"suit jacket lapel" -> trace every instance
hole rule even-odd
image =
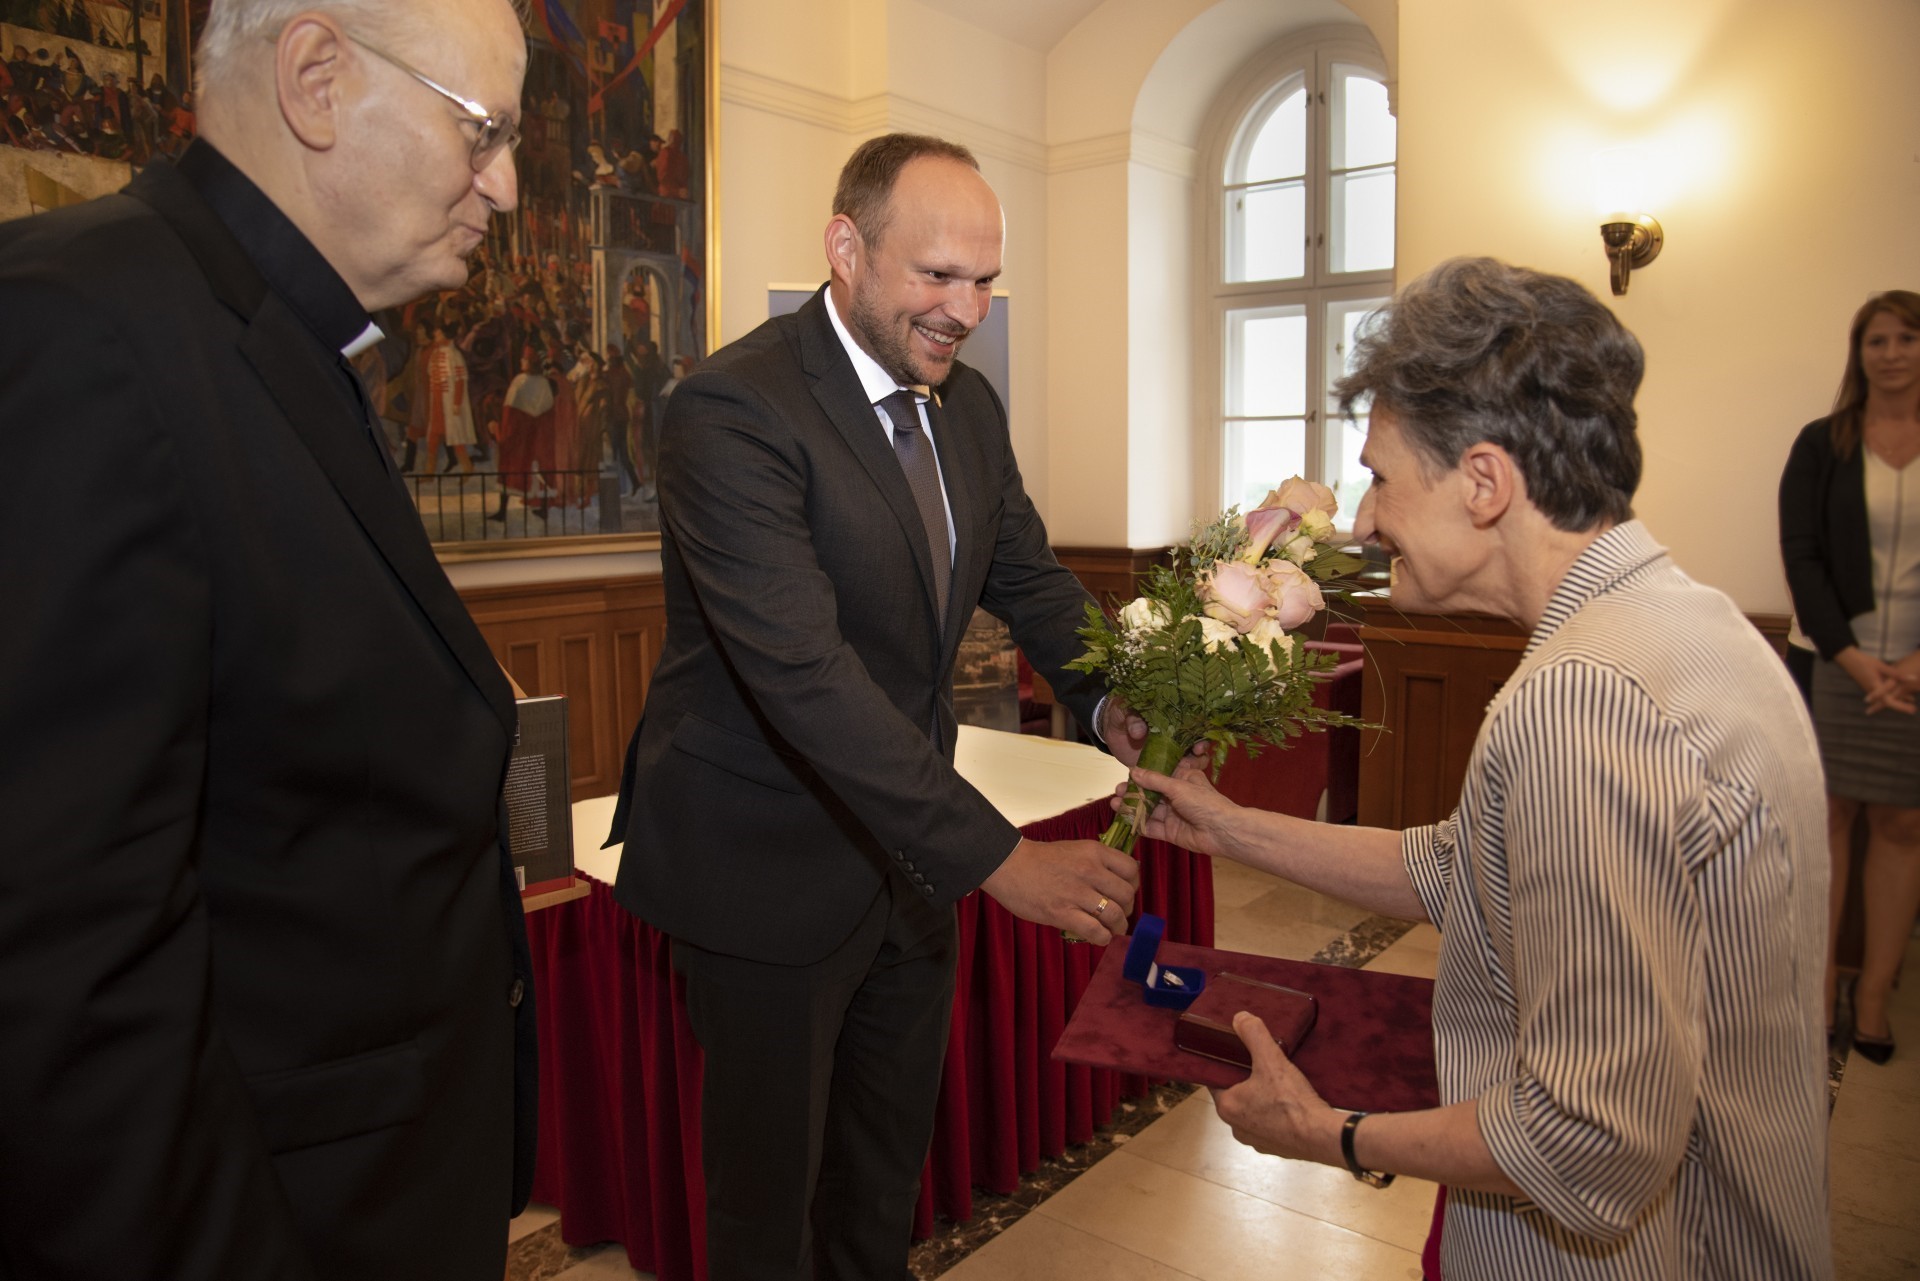
[[[399,580],[511,735],[517,719],[511,690],[471,618],[437,562],[416,514],[400,499],[379,460],[356,428],[361,412],[339,372],[327,364],[316,340],[280,298],[272,294],[246,255],[187,182],[166,164],[149,165],[126,190],[165,217],[200,263],[217,297],[252,323],[240,346],[288,421]]]
[[[921,516],[901,467],[824,310],[829,303],[824,288],[800,308],[798,323],[802,364],[811,381],[812,394],[885,499],[915,555],[922,582],[929,616],[937,609],[931,554]],[[956,530],[961,508],[954,506]],[[949,503],[953,502],[949,478]],[[936,630],[945,633],[936,619]]]

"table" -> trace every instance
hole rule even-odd
[[[667,938],[620,907],[610,894],[620,851],[594,849],[607,830],[615,800],[601,797],[574,805],[576,868],[592,879],[588,897],[529,915],[540,1037],[540,1139],[533,1196],[560,1209],[562,1238],[571,1245],[619,1241],[633,1266],[667,1281],[701,1281],[705,1277],[704,1196],[699,1140],[700,1050],[686,1018],[682,986],[671,972]],[[1020,921],[978,892],[957,904],[960,950],[953,1017],[931,1153],[922,1184],[915,1235],[930,1235],[936,1210],[958,1221],[970,1218],[974,1186],[1010,1193],[1022,1172],[1092,1136],[1122,1098],[1143,1096],[1150,1081],[1051,1060],[1050,1050],[1099,959],[1100,948],[1065,942],[1057,930]],[[1109,820],[1106,798],[1125,771],[1107,755],[1084,745],[963,727],[956,755],[958,769],[1030,838],[1096,837]],[[1142,884],[1136,908],[1164,916],[1173,941],[1212,944],[1212,871],[1208,859],[1159,842],[1141,841]]]

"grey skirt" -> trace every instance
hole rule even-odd
[[[1899,806],[1920,806],[1920,715],[1886,710],[1867,716],[1862,689],[1845,671],[1827,660],[1816,660],[1813,676],[1811,706],[1829,794],[1869,803]]]

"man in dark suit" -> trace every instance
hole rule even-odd
[[[0,427],[17,482],[0,512],[0,595],[10,611],[0,663],[0,805],[8,834],[0,890],[0,1276],[26,1278],[499,1278],[508,1219],[525,1197],[532,1152],[532,1026],[524,927],[499,828],[499,794],[516,719],[509,687],[436,562],[345,360],[380,337],[368,313],[462,281],[490,214],[516,202],[511,145],[526,53],[507,0],[414,0],[350,13],[216,2],[200,50],[203,137],[177,162],[151,165],[122,194],[0,227]]]
[[[892,134],[861,146],[843,172],[825,239],[832,281],[794,315],[773,320],[716,355],[677,387],[666,414],[659,458],[668,635],[633,745],[613,838],[625,840],[617,897],[670,936],[705,1059],[703,1122],[710,1274],[716,1279],[902,1277],[918,1179],[928,1148],[952,997],[956,899],[980,887],[1018,914],[1103,943],[1126,922],[1138,876],[1132,860],[1095,842],[1030,843],[955,771],[951,666],[976,603],[1000,617],[1064,700],[1123,756],[1136,755],[1123,707],[1098,710],[1100,685],[1061,666],[1077,655],[1087,593],[1055,560],[1013,458],[1004,410],[987,382],[954,354],[986,313],[1002,258],[1003,214],[967,151],[936,139]]]

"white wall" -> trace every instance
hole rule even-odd
[[[1590,155],[1599,146],[1642,142],[1668,157],[1671,171],[1653,210],[1668,237],[1661,258],[1633,277],[1628,295],[1609,301],[1646,347],[1649,369],[1639,403],[1647,466],[1637,510],[1693,576],[1725,590],[1748,612],[1785,612],[1789,605],[1778,563],[1774,501],[1778,475],[1794,432],[1829,406],[1844,360],[1847,321],[1870,291],[1920,287],[1920,20],[1914,0],[1832,0],[1818,5],[1759,0],[1621,0],[1590,12],[1525,0],[1401,0],[1399,245],[1402,281],[1457,253],[1486,253],[1576,278],[1606,299],[1609,285],[1591,198]]]

